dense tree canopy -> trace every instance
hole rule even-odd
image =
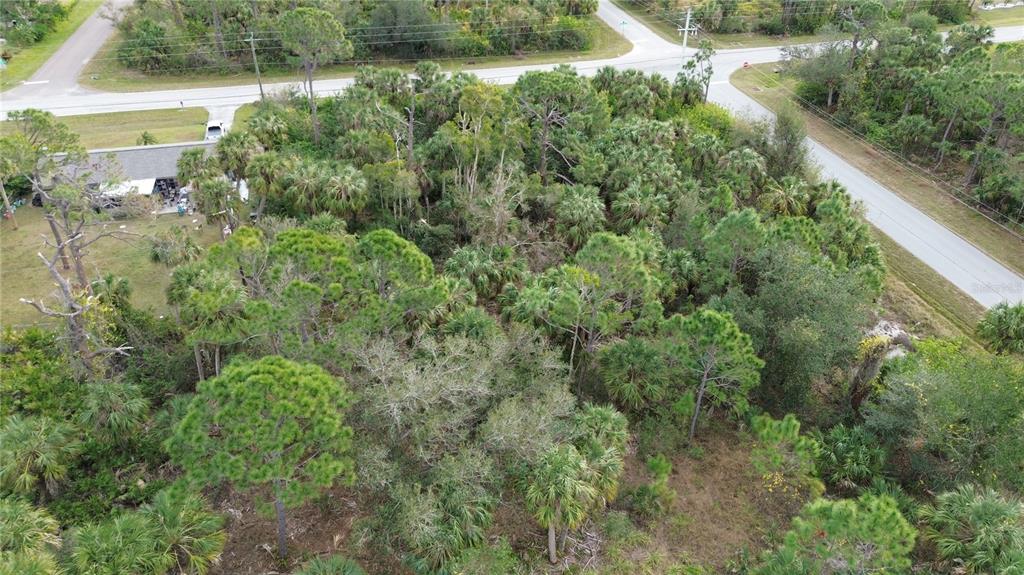
[[[1007,562],[1017,531],[1001,528],[997,543],[964,529],[993,532],[963,508],[1010,510],[1021,484],[1021,370],[1009,308],[996,308],[978,330],[997,355],[946,342],[867,334],[884,309],[885,263],[858,206],[843,188],[814,174],[794,115],[769,123],[740,121],[696,96],[692,82],[606,69],[589,78],[568,67],[525,74],[511,87],[492,86],[467,73],[442,74],[436,64],[420,63],[414,73],[365,67],[343,93],[311,101],[308,94],[271,97],[212,150],[183,153],[178,168],[204,216],[229,232],[202,249],[189,229],[166,232],[151,242],[168,304],[157,313],[132,306],[131,287],[83,249],[62,268],[56,249],[47,263],[67,285],[61,309],[81,310],[81,322],[4,334],[0,348],[0,521],[27,526],[17,542],[0,538],[0,559],[44,572],[164,574],[250,567],[305,573],[505,573],[541,571],[547,561],[586,572],[585,557],[612,569],[615,553],[687,527],[690,507],[679,494],[697,483],[734,481],[758,529],[793,524],[766,553],[759,542],[734,561],[749,573],[892,572],[941,567],[979,548]],[[460,34],[473,33],[466,15],[489,11],[560,18],[591,12],[590,2],[492,3],[354,4],[331,16],[346,25],[365,11],[378,22],[426,17],[461,23]],[[19,151],[3,175],[36,179],[61,173],[44,142],[78,153],[76,137],[46,113],[26,112],[5,144]],[[279,18],[284,2],[177,2],[156,20],[168,27],[180,10],[184,27],[233,51],[240,11],[256,7],[256,18]],[[69,179],[45,201],[58,232],[104,221],[88,201],[91,188]],[[921,503],[944,511],[924,511],[928,545],[911,555]],[[262,540],[277,534],[279,562],[240,531]],[[299,2],[292,18],[325,17]],[[358,54],[361,38],[349,27],[344,33]],[[252,197],[243,203],[239,175],[245,177]],[[129,19],[154,10],[148,3],[129,11]],[[273,527],[253,511],[265,508],[277,521]],[[688,562],[651,573],[697,569]],[[865,35],[858,50],[875,50]]]

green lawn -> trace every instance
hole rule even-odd
[[[26,207],[15,212],[20,229],[14,231],[10,221],[4,220],[0,225],[0,326],[20,326],[41,322],[45,319],[33,308],[20,302],[18,298],[37,299],[50,297],[56,289],[45,266],[36,254],[40,252],[50,254],[41,237],[50,235],[40,208]],[[133,290],[132,301],[134,305],[160,313],[166,312],[165,291],[170,279],[170,270],[161,264],[151,263],[149,242],[142,238],[137,238],[128,243],[112,239],[101,240],[92,246],[86,260],[89,272],[97,276],[108,273],[128,279]],[[180,218],[175,215],[163,215],[130,220],[110,222],[112,226],[125,226],[126,231],[144,235],[151,235],[170,227],[191,223],[191,217]],[[208,246],[218,240],[217,226],[204,226],[202,231],[190,231],[201,245]]]
[[[254,115],[257,110],[257,104],[253,103],[243,105],[236,110],[234,115],[232,124],[233,128],[240,128]]]
[[[126,92],[176,88],[193,88],[256,84],[256,78],[253,70],[240,70],[234,73],[219,73],[207,74],[192,72],[186,75],[147,75],[125,68],[114,56],[119,37],[115,32],[100,51],[101,57],[93,58],[85,68],[78,81],[84,86],[105,91]],[[536,53],[518,57],[502,56],[437,60],[447,71],[470,70],[489,67],[534,64],[562,63],[615,57],[627,53],[632,47],[631,43],[594,16],[591,21],[594,27],[594,39],[592,49],[585,51],[556,51]],[[261,70],[264,84],[302,81],[298,68]],[[325,67],[317,71],[316,80],[352,77],[356,68],[351,64]],[[382,60],[374,64],[393,66],[404,69],[411,69],[415,62]]]
[[[17,51],[5,70],[0,73],[0,91],[8,89],[29,78],[64,42],[91,14],[101,6],[104,0],[79,0],[69,13],[69,17],[58,25],[57,29],[46,36],[42,41],[31,46]]]
[[[61,117],[60,121],[79,134],[82,145],[89,149],[111,148],[137,145],[137,140],[146,130],[156,138],[156,143],[171,143],[203,140],[208,114],[206,108],[194,108],[105,113]],[[0,135],[5,135],[7,122],[0,122]]]
[[[753,33],[739,33],[735,34],[712,34],[700,35],[711,40],[716,50],[769,47],[818,42],[826,39],[826,35],[807,35],[779,37]],[[681,44],[681,38],[677,30],[681,24],[674,21],[647,13],[644,9],[626,0],[611,0],[615,5],[627,12],[668,41]],[[975,12],[974,23],[985,23],[995,26],[1010,26],[1024,23],[1024,7],[985,11],[979,10]],[[696,42],[691,35],[691,45],[696,47]],[[953,26],[943,25],[939,29],[947,29]]]

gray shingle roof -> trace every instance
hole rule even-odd
[[[206,148],[207,154],[211,153],[216,142],[193,142],[182,144],[167,144],[104,150],[93,150],[89,152],[90,163],[105,163],[108,158],[113,158],[111,169],[116,171],[117,179],[122,180],[138,180],[152,178],[160,178],[175,177],[177,173],[177,161],[185,150],[193,148]]]

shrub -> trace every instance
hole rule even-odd
[[[9,561],[15,556],[33,556],[47,553],[60,545],[59,524],[43,509],[37,508],[22,500],[14,498],[2,498],[0,502],[0,564]]]
[[[1018,500],[1004,497],[992,489],[977,488],[972,485],[962,485],[955,490],[938,495],[934,505],[925,506],[919,512],[924,524],[923,535],[935,545],[941,560],[970,574],[993,573],[1017,573],[1024,564],[1024,505]]]
[[[167,550],[179,572],[202,575],[208,572],[211,566],[217,563],[226,541],[226,533],[222,530],[224,522],[221,517],[209,511],[201,497],[190,494],[177,495],[169,491],[162,491],[154,498],[153,502],[142,507],[141,511],[153,524],[162,546]]]
[[[57,415],[75,412],[81,400],[81,386],[72,376],[69,363],[64,358],[56,333],[38,328],[15,332],[7,329],[0,337],[0,370],[4,374],[0,379],[0,419],[16,413]]]
[[[820,451],[817,458],[817,466],[821,476],[830,486],[842,492],[851,493],[869,484],[881,472],[885,456],[884,450],[878,446],[877,439],[860,426],[849,428],[840,424],[825,433],[816,433],[815,436],[820,446]]]
[[[122,575],[128,573],[151,574],[162,574],[174,564],[174,558],[162,543],[156,526],[146,515],[139,513],[127,513],[104,522],[79,528],[72,534],[71,562],[77,575]]]
[[[80,446],[76,430],[65,423],[41,416],[10,416],[0,428],[0,489],[27,495],[35,494],[41,486],[50,496],[57,493],[59,483],[67,477],[70,466],[78,454]]]
[[[865,495],[856,500],[834,500],[818,499],[807,505],[793,523],[781,546],[765,554],[761,565],[754,571],[755,575],[818,575],[824,573],[906,573],[911,565],[910,554],[913,549],[916,532],[902,515],[891,498]]]
[[[1024,303],[1011,305],[1005,301],[989,309],[977,327],[978,335],[990,349],[998,353],[1011,353],[1024,354]]]
[[[674,499],[676,494],[668,485],[668,478],[671,473],[672,465],[669,459],[662,454],[658,454],[648,459],[646,465],[648,473],[652,476],[652,481],[637,487],[630,491],[627,498],[629,509],[635,514],[644,519],[649,519],[666,514]]]
[[[767,491],[785,498],[784,504],[791,505],[800,503],[811,497],[817,497],[825,491],[817,476],[815,464],[820,451],[820,445],[812,437],[800,434],[800,423],[793,414],[788,414],[781,420],[776,420],[766,415],[753,417],[752,426],[757,443],[751,455],[751,461],[756,471],[760,473]]]

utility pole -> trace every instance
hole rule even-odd
[[[692,7],[688,7],[686,13],[685,26],[677,29],[679,32],[683,34],[683,45],[684,56],[688,43],[688,37],[690,32],[695,32],[697,27],[691,27]]]
[[[248,41],[250,43],[251,51],[258,82],[261,97],[261,101],[265,100],[264,90],[262,84],[260,71],[255,48],[255,41],[253,33],[251,31]]]

